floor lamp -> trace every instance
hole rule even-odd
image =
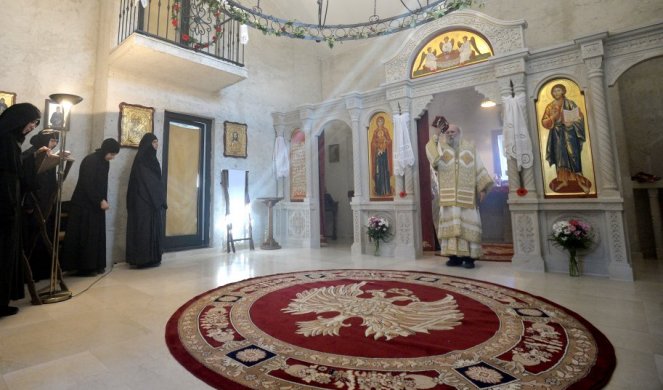
[[[56,130],[60,130],[60,149],[57,176],[57,189],[55,213],[55,223],[53,239],[53,245],[51,271],[49,290],[40,294],[41,303],[54,303],[64,301],[71,298],[72,294],[62,282],[62,278],[59,257],[59,237],[61,228],[62,200],[62,190],[65,173],[66,159],[66,139],[68,130],[71,111],[71,107],[81,102],[83,98],[77,95],[65,94],[50,94],[50,99],[64,108],[65,124]]]

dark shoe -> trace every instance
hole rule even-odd
[[[462,266],[467,269],[470,269],[475,268],[474,261],[475,260],[469,257],[464,257],[463,260],[463,264]]]
[[[0,317],[15,315],[20,310],[16,307],[8,306],[2,306],[4,307],[0,307]]]
[[[462,259],[457,256],[449,256],[449,260],[446,263],[446,265],[451,267],[456,266],[461,266],[463,262]]]

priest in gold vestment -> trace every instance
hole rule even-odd
[[[426,146],[426,151],[430,164],[436,173],[439,185],[439,204],[440,208],[437,233],[441,248],[441,254],[449,258],[446,264],[450,266],[462,266],[466,268],[473,268],[475,259],[481,257],[481,222],[477,204],[482,201],[493,184],[492,179],[483,165],[474,145],[470,142],[462,139],[460,127],[454,124],[449,124],[439,136],[433,136]]]

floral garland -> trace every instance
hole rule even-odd
[[[361,39],[385,35],[416,26],[415,22],[409,19],[403,19],[396,25],[382,29],[371,25],[362,28],[349,30],[341,36],[333,32],[319,30],[315,35],[311,33],[311,25],[294,20],[284,20],[268,16],[251,14],[243,9],[230,4],[225,0],[202,0],[211,5],[215,4],[223,10],[228,16],[242,24],[249,25],[261,31],[266,35],[281,36],[310,40],[323,41],[332,49],[338,41]],[[423,14],[428,21],[438,19],[453,11],[471,6],[478,0],[447,0],[442,8],[432,9]],[[480,8],[484,3],[479,3]]]
[[[183,44],[190,45],[196,50],[205,49],[220,40],[224,28],[222,27],[223,21],[221,17],[222,11],[222,3],[216,0],[203,0],[200,2],[208,6],[209,11],[215,18],[214,33],[207,43],[202,43],[194,37],[186,33],[181,34],[181,40]],[[182,6],[181,5],[181,0],[174,0],[171,10],[171,23],[177,32],[180,30],[180,18]]]

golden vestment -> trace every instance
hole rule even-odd
[[[437,175],[439,186],[439,204],[440,208],[437,233],[441,248],[441,254],[447,256],[467,256],[475,258],[481,257],[481,222],[477,205],[477,192],[488,191],[493,184],[492,179],[483,165],[472,143],[462,140],[456,150],[444,142],[439,142],[433,137],[426,146],[427,157]]]

